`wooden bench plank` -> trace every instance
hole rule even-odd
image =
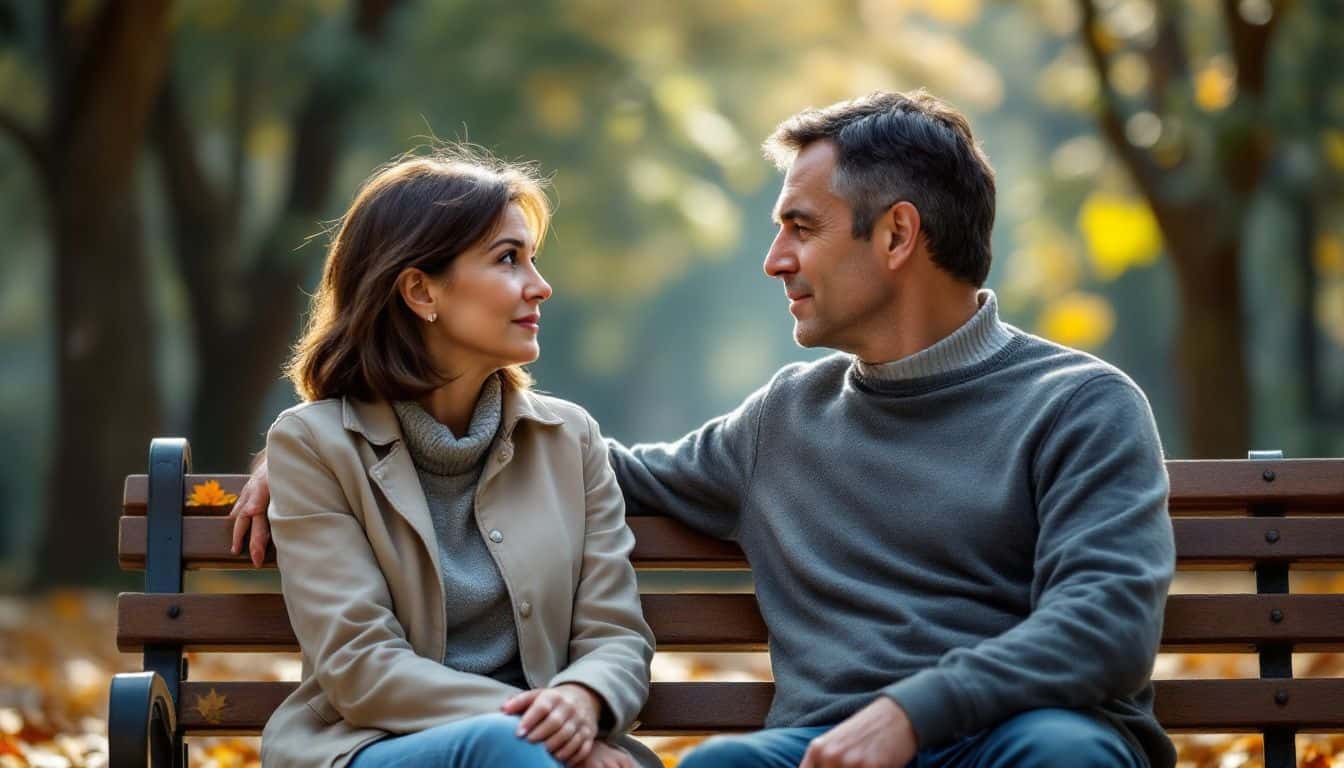
[[[1173,595],[1168,599],[1163,634],[1163,651],[1193,650],[1252,653],[1258,644],[1292,643],[1301,651],[1344,651],[1344,595]],[[127,592],[118,598],[117,645],[122,652],[135,652],[150,643],[180,644],[193,651],[297,651],[297,644],[280,594],[188,594],[150,595]],[[660,651],[764,651],[768,635],[752,594],[650,594],[641,596],[644,613],[657,638]]]
[[[1238,508],[1247,504],[1320,505],[1344,506],[1344,459],[1288,459],[1277,461],[1221,460],[1171,460],[1166,462],[1171,484],[1170,504],[1173,509]],[[147,499],[147,479],[145,475],[129,475],[124,486],[123,508],[127,514],[143,515]],[[226,492],[239,494],[248,477],[240,474],[191,474],[187,479],[188,491],[194,484],[216,480]],[[215,508],[198,508],[203,513],[228,511]],[[1266,471],[1272,472],[1273,480],[1266,480]]]
[[[1229,460],[1170,460],[1166,462],[1171,484],[1171,504],[1172,508],[1238,507],[1250,504],[1277,504],[1299,506],[1332,505],[1338,508],[1344,500],[1344,459],[1289,459],[1273,461]]]
[[[1344,679],[1300,679],[1292,680],[1157,680],[1155,709],[1160,722],[1171,731],[1237,732],[1257,730],[1264,726],[1286,726],[1305,731],[1344,730]],[[763,723],[773,692],[772,683],[667,683],[655,683],[641,717],[640,735],[685,735],[756,729]],[[258,734],[275,708],[297,685],[283,682],[184,682],[178,721],[188,735]],[[1282,704],[1275,699],[1279,692],[1287,696]]]
[[[117,600],[117,645],[122,652],[138,652],[148,643],[182,645],[189,651],[267,652],[299,650],[281,594],[159,594],[123,593]],[[658,640],[659,650],[765,651],[767,633],[752,594],[650,594],[641,596],[644,613]]]
[[[1248,567],[1254,561],[1287,562],[1321,567],[1344,566],[1344,517],[1314,517],[1270,518],[1236,517],[1173,518],[1179,567]],[[746,562],[738,546],[701,535],[668,518],[632,517],[628,519],[637,539],[633,559],[640,570],[745,570]],[[188,569],[251,569],[251,564],[244,555],[233,556],[230,552],[232,521],[222,517],[188,515],[183,522],[183,561]],[[123,570],[142,570],[144,566],[146,519],[142,516],[125,516],[120,519],[119,558]],[[274,548],[269,548],[265,567],[274,568]]]

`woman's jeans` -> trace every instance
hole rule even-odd
[[[516,735],[520,717],[501,714],[485,714],[457,721],[415,733],[384,738],[361,749],[350,763],[348,768],[485,768],[495,766],[506,766],[556,768],[562,764],[555,760],[541,743],[532,743]]]
[[[1140,768],[1145,764],[1115,729],[1096,719],[1073,711],[1061,709],[1040,709],[1023,713],[979,734],[940,748],[919,751],[907,768]],[[740,736],[715,737],[693,751],[679,764],[679,768],[796,768],[802,760],[811,740],[825,733],[830,726],[770,729]]]

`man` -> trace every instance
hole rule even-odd
[[[799,345],[840,350],[816,363],[786,366],[735,410],[671,444],[612,446],[612,461],[631,514],[667,514],[709,534],[739,541],[752,567],[761,611],[769,631],[776,695],[763,732],[712,739],[683,760],[682,766],[1172,766],[1175,751],[1152,715],[1151,671],[1174,560],[1162,451],[1146,398],[1122,372],[1094,358],[1032,336],[999,321],[993,292],[981,289],[990,268],[994,175],[962,114],[922,92],[883,93],[800,113],[778,126],[765,148],[787,175],[774,212],[780,230],[765,260],[766,274],[782,280]],[[247,493],[254,514],[262,494]]]

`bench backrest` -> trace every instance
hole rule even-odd
[[[1344,731],[1344,679],[1292,679],[1293,652],[1344,651],[1344,594],[1291,594],[1289,570],[1344,568],[1344,459],[1247,461],[1169,461],[1172,516],[1180,570],[1254,571],[1258,591],[1244,594],[1175,594],[1168,599],[1163,636],[1164,652],[1259,653],[1259,679],[1186,679],[1157,681],[1156,715],[1169,731],[1265,732],[1267,756],[1276,762],[1290,758],[1295,732]],[[117,641],[122,652],[146,651],[146,667],[172,678],[173,662],[182,652],[298,650],[282,599],[279,595],[182,593],[182,569],[251,569],[246,557],[231,555],[228,507],[186,507],[182,501],[195,486],[212,481],[236,495],[246,481],[245,475],[191,475],[182,441],[155,441],[161,458],[151,457],[151,474],[127,477],[120,528],[119,557],[124,570],[147,569],[146,591],[119,597]],[[643,594],[644,609],[662,651],[764,651],[768,637],[752,594]],[[682,735],[755,729],[762,725],[773,691],[770,683],[656,682],[641,720],[640,735]],[[170,678],[177,691],[179,725],[187,735],[259,733],[270,714],[296,684],[269,682],[191,682]],[[708,539],[667,518],[631,517],[637,542],[633,559],[638,570],[746,571],[742,553],[734,544]],[[264,567],[274,568],[273,549]]]

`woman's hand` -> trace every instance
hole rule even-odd
[[[576,764],[575,768],[637,768],[633,758],[626,752],[603,742],[594,742],[593,748],[586,759]]]
[[[512,697],[500,707],[505,714],[522,714],[518,735],[532,742],[544,742],[544,746],[556,759],[569,765],[576,765],[590,756],[594,746],[601,701],[595,693],[582,685],[567,683],[550,688],[532,689]]]

